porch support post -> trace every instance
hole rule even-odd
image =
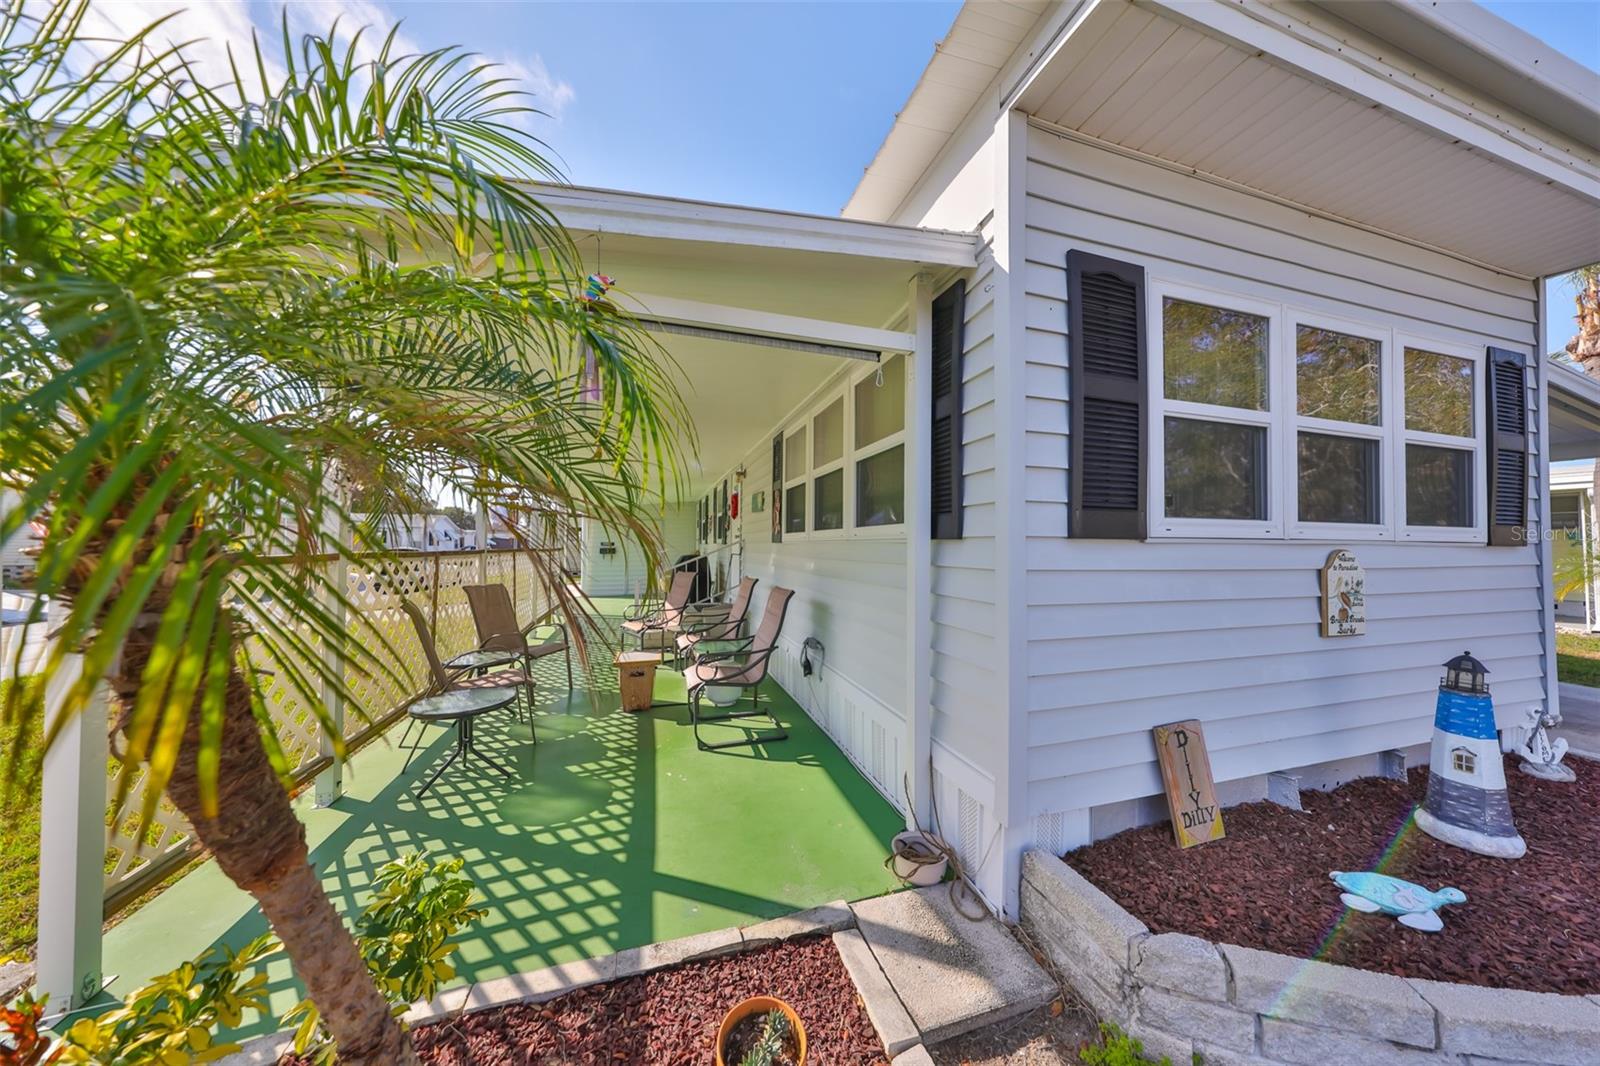
[[[911,808],[907,813],[908,828],[914,819],[927,828],[931,826],[931,535],[932,527],[929,498],[931,476],[932,330],[932,283],[928,274],[917,274],[908,285],[907,325],[914,337],[914,347],[907,361],[905,411],[906,617],[907,621],[905,661],[906,721],[909,744],[907,767]]]
[[[1546,699],[1545,712],[1555,720],[1560,722],[1560,700],[1556,638],[1556,604],[1553,597],[1554,549],[1552,531],[1552,504],[1550,470],[1551,454],[1549,428],[1550,393],[1549,382],[1550,364],[1540,356],[1550,313],[1548,288],[1541,278],[1533,283],[1537,309],[1534,342],[1531,350],[1536,376],[1538,453],[1537,464],[1538,508],[1536,516],[1540,536],[1538,547],[1540,596],[1542,611]],[[1586,543],[1581,549],[1587,558],[1589,549]],[[1592,583],[1586,581],[1586,601]]]
[[[489,527],[489,508],[486,498],[480,497],[477,502],[478,506],[477,520],[478,524],[478,584],[486,584],[488,576],[487,554],[489,547],[490,532]]]
[[[36,981],[39,992],[49,994],[52,1013],[82,1006],[97,997],[103,986],[101,929],[104,917],[107,783],[107,687],[100,685],[84,710],[65,725],[44,757],[42,766],[39,919]],[[81,674],[81,656],[69,653],[46,683],[46,729],[56,719],[64,698]],[[52,603],[52,615],[60,609]]]
[[[322,684],[322,698],[336,733],[330,735],[326,729],[319,731],[319,754],[333,760],[315,778],[314,804],[318,807],[327,807],[342,797],[343,761],[335,757],[337,751],[335,740],[343,736],[346,716],[346,709],[341,686],[325,678]],[[337,621],[341,641],[347,630],[347,612],[342,597],[348,595],[348,563],[341,549],[350,536],[342,515],[330,522],[325,534],[336,557],[325,564],[329,569],[329,580],[340,596],[330,596],[327,609]],[[343,678],[344,648],[329,643],[323,647],[324,666],[330,672]]]

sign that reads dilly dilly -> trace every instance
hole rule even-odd
[[[1224,827],[1201,726],[1199,720],[1189,720],[1155,727],[1153,731],[1163,781],[1176,840],[1181,849],[1223,838]]]
[[[1321,584],[1322,636],[1327,637],[1344,637],[1364,634],[1366,623],[1365,592],[1365,572],[1351,552],[1345,549],[1336,549],[1330,553],[1321,571]]]

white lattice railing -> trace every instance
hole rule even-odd
[[[382,655],[393,673],[407,682],[403,685],[383,671],[361,671],[347,663],[344,680],[353,700],[344,707],[345,738],[356,741],[425,687],[425,661],[413,627],[399,604],[403,595],[418,605],[429,619],[442,659],[472,649],[477,643],[464,585],[502,583],[511,590],[519,619],[530,621],[549,610],[550,598],[528,553],[520,551],[406,553],[398,556],[360,556],[345,565],[347,595],[357,612],[347,620],[349,640]],[[188,857],[190,830],[181,815],[163,798],[140,843],[135,832],[144,799],[145,775],[142,769],[124,803],[108,814],[105,891],[109,910],[138,895]],[[296,781],[304,783],[325,763],[318,720],[309,701],[323,699],[323,693],[301,693],[280,671],[262,677],[264,695],[286,755],[296,769]],[[270,670],[255,640],[245,648],[254,663]],[[306,635],[307,654],[322,654],[322,649]],[[107,774],[114,779],[121,765],[112,759]]]

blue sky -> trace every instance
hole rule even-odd
[[[551,116],[535,125],[571,180],[583,184],[830,214],[841,208],[960,6],[955,0],[856,3],[724,2],[549,3],[416,0],[294,0],[288,9],[295,32],[325,28],[337,16],[347,25],[389,25],[399,19],[408,42],[421,48],[457,44],[485,55],[532,88]],[[186,6],[182,31],[220,49],[221,41],[242,39],[254,25],[275,27],[280,4],[271,0],[105,0],[101,8],[123,26],[142,24],[154,13]],[[1489,9],[1590,67],[1600,70],[1600,0],[1490,0]],[[1547,351],[1564,344],[1571,327],[1562,317],[1572,298],[1558,293]]]

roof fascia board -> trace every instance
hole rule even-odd
[[[653,294],[630,292],[619,296],[619,301],[635,316],[682,324],[881,352],[911,352],[916,340],[911,333],[709,303]]]
[[[1556,129],[1580,144],[1591,143],[1600,131],[1600,75],[1475,3],[1373,3],[1369,0],[1311,0],[1322,11],[1402,48],[1465,86],[1480,89],[1529,115],[1542,114]]]
[[[1570,157],[1560,159],[1540,149],[1541,141],[1449,98],[1405,70],[1376,57],[1367,56],[1331,35],[1286,16],[1283,12],[1253,0],[1224,3],[1195,4],[1184,0],[1139,0],[1142,6],[1160,10],[1168,17],[1224,37],[1245,48],[1255,49],[1281,60],[1326,85],[1357,94],[1413,122],[1480,151],[1537,178],[1556,184],[1600,206],[1600,171]]]
[[[1031,36],[1002,70],[998,80],[1002,87],[999,110],[1003,112],[1021,106],[1021,98],[1067,44],[1082,25],[1102,6],[1103,0],[1065,0],[1048,19],[1043,20]]]
[[[861,256],[936,266],[967,268],[976,264],[978,237],[974,234],[912,227],[579,187],[536,184],[529,189],[568,229],[626,235]]]

